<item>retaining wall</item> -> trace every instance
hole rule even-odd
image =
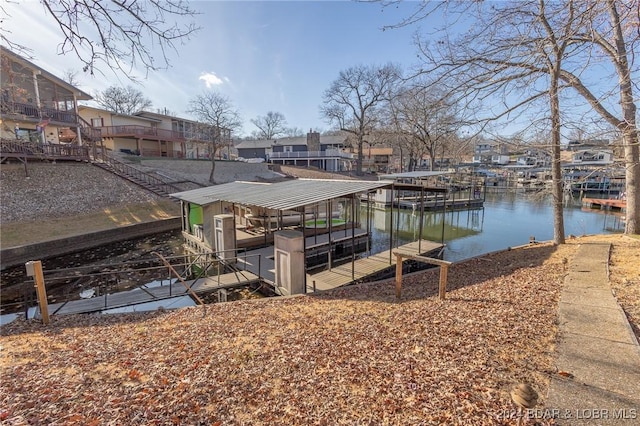
[[[13,266],[20,265],[32,260],[39,260],[71,253],[116,242],[145,236],[157,233],[180,229],[181,225],[181,218],[178,217],[132,225],[101,231],[38,243],[0,250],[0,270]]]

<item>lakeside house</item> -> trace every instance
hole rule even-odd
[[[309,131],[306,136],[298,137],[285,137],[277,139],[259,140],[244,140],[236,145],[238,156],[244,159],[258,159],[276,164],[313,167],[328,171],[342,171],[349,170],[353,155],[344,151],[345,142],[346,138],[342,135],[322,135],[317,132]]]
[[[581,150],[575,152],[572,156],[572,164],[589,165],[608,165],[613,164],[614,160],[614,156],[613,151],[609,150]]]
[[[392,160],[393,154],[393,148],[384,146],[373,146],[367,143],[363,143],[362,151],[363,155],[362,164],[362,170],[371,173],[388,173],[394,164]],[[358,147],[354,147],[349,149],[353,154],[355,160],[358,155]]]
[[[79,115],[100,133],[104,147],[109,150],[151,157],[187,158],[191,159],[210,158],[212,143],[216,142],[218,149],[215,155],[222,156],[222,150],[231,144],[231,135],[228,129],[220,129],[191,120],[170,115],[145,111],[141,111],[131,115],[115,113],[107,110],[88,106],[79,106]]]
[[[477,143],[474,147],[474,153],[472,162],[475,164],[500,165],[508,165],[510,160],[508,146],[503,143],[483,141],[484,142]]]
[[[93,141],[95,137],[89,124],[83,121],[78,112],[78,102],[92,100],[90,95],[21,56],[3,47],[0,51],[1,66],[0,79],[1,84],[0,109],[0,138],[7,140],[16,140],[41,144],[59,144],[67,129],[73,129],[73,142],[78,145]]]

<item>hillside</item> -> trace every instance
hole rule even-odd
[[[559,247],[541,244],[485,256],[454,265],[449,272],[449,290],[446,301],[437,299],[437,269],[406,276],[402,302],[395,301],[393,281],[374,283],[333,290],[319,295],[235,302],[143,314],[54,317],[51,326],[18,320],[1,328],[0,389],[0,419],[12,424],[183,424],[234,425],[309,424],[318,425],[385,424],[429,424],[490,425],[515,423],[509,391],[517,382],[529,382],[540,396],[537,408],[544,407],[550,378],[559,374],[554,368],[558,298],[567,266],[580,244],[598,240],[612,243],[610,279],[618,297],[624,293],[637,301],[639,283],[633,272],[640,253],[640,241],[620,236],[597,236],[578,239]],[[538,418],[536,424],[552,424]]]

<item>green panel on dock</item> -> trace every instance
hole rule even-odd
[[[196,204],[189,203],[189,224],[190,230],[193,234],[193,225],[201,225],[203,222],[203,212],[202,207]]]

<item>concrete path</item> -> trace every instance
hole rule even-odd
[[[547,403],[547,412],[557,417],[557,423],[563,425],[640,425],[640,348],[624,313],[614,298],[608,280],[609,244],[582,244],[571,262],[564,284],[559,305],[559,340],[556,349],[556,366],[559,373],[552,377]]]

